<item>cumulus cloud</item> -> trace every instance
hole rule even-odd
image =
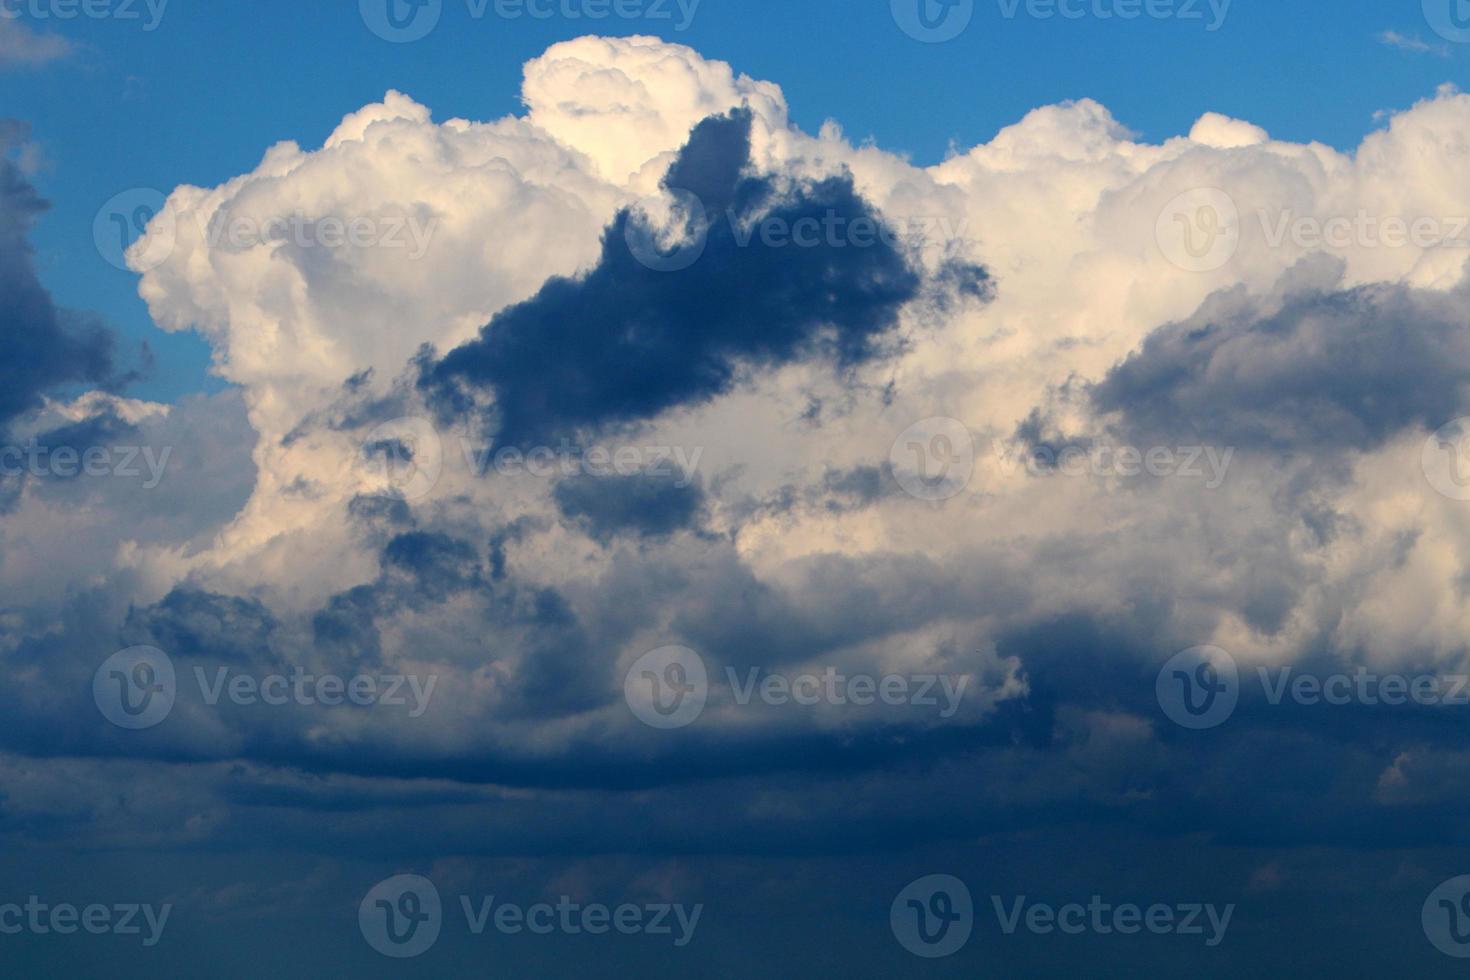
[[[1255,298],[1221,293],[1185,322],[1160,328],[1146,339],[1141,349],[1111,371],[1091,393],[1100,410],[1121,412],[1133,435],[1147,439],[1201,440],[1228,446],[1332,451],[1373,449],[1406,428],[1431,432],[1467,405],[1466,383],[1470,381],[1470,312],[1463,294],[1418,290],[1399,284],[1374,284],[1343,290],[1306,287],[1263,306]]]
[[[236,761],[246,776],[203,780],[172,836],[260,837],[232,808],[268,811],[270,830],[304,838],[317,807],[360,813],[335,845],[391,836],[432,805],[453,841],[485,848],[484,810],[512,806],[510,850],[546,846],[540,814],[593,849],[626,846],[629,835],[596,817],[631,789],[657,797],[640,835],[670,848],[717,849],[752,825],[749,849],[870,847],[876,826],[919,826],[945,840],[1039,823],[1114,820],[1248,837],[1260,813],[1277,812],[1280,839],[1303,839],[1323,810],[1273,783],[1242,801],[1240,773],[1290,738],[1283,765],[1303,778],[1330,759],[1346,773],[1331,797],[1343,839],[1363,840],[1374,800],[1418,800],[1426,774],[1457,766],[1447,725],[1415,719],[1416,755],[1380,713],[1355,716],[1383,745],[1246,702],[1241,733],[1218,740],[1203,763],[1159,715],[1153,684],[1160,664],[1182,648],[1215,642],[1249,665],[1398,663],[1441,672],[1464,662],[1470,617],[1459,598],[1470,526],[1424,479],[1418,454],[1430,432],[1463,409],[1465,253],[1446,238],[1311,240],[1275,229],[1345,218],[1455,221],[1469,178],[1470,98],[1447,89],[1396,115],[1352,153],[1274,139],[1254,123],[1205,112],[1187,135],[1147,144],[1090,99],[1044,107],[931,168],[845,137],[834,123],[811,135],[791,125],[780,88],[654,38],[584,38],[555,46],[526,66],[523,114],[493,121],[443,120],[401,92],[350,113],[321,147],[268,147],[256,168],[212,188],[180,186],[133,254],[150,311],[164,329],[201,331],[231,392],[153,413],[119,401],[91,413],[40,400],[44,379],[23,381],[14,417],[76,441],[81,421],[195,448],[167,508],[105,492],[85,499],[113,529],[59,576],[85,585],[51,603],[37,550],[0,552],[6,584],[38,583],[4,619],[6,656],[19,668],[3,699],[11,752],[144,757],[209,772]],[[402,674],[438,680],[426,712],[207,704],[189,687],[166,723],[145,733],[56,723],[91,711],[88,683],[102,657],[131,643],[167,650],[187,686],[198,671]],[[741,704],[738,680],[750,672],[821,673],[963,677],[967,694],[951,717],[894,706]],[[635,718],[623,682],[642,655],[674,644],[696,651],[714,681],[701,719],[673,736]],[[73,480],[36,480],[0,527],[16,539],[60,532],[36,515],[96,492]],[[906,489],[915,450],[965,476],[942,502]],[[1170,472],[1065,461],[1122,445],[1177,454]],[[666,255],[697,237],[704,251],[683,269],[652,268],[629,242],[655,241]],[[806,246],[761,234],[811,217],[848,231]],[[364,231],[358,240],[232,234],[233,229],[324,229],[330,221]],[[1224,232],[1230,254],[1205,264],[1178,235]],[[592,448],[634,450],[630,467],[594,472]],[[719,817],[697,833],[678,819],[694,798]],[[1222,465],[1212,480],[1181,473],[1183,458]],[[654,474],[650,457],[696,461],[697,469]],[[438,779],[425,800],[409,801],[405,779]],[[863,245],[849,234],[860,221],[884,232]],[[690,222],[689,193],[713,221]],[[959,789],[936,801],[927,777]]]

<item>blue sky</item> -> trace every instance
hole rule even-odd
[[[1425,99],[1442,83],[1462,81],[1470,51],[1433,35],[1417,0],[1345,0],[1333,2],[1234,0],[1218,31],[1206,29],[1214,16],[1201,0],[1201,20],[1034,19],[1020,11],[1009,19],[1000,0],[979,0],[969,29],[949,43],[921,44],[898,32],[885,2],[702,0],[687,31],[668,21],[607,19],[594,25],[603,34],[653,33],[729,62],[739,71],[782,85],[797,123],[812,133],[830,117],[849,135],[928,164],[987,139],[1037,106],[1080,97],[1096,98],[1147,141],[1184,133],[1201,113],[1212,110],[1252,121],[1278,138],[1350,148],[1378,124],[1374,114]],[[35,180],[53,206],[34,232],[42,278],[66,305],[100,311],[127,337],[149,341],[160,369],[135,389],[142,396],[168,399],[219,385],[207,376],[208,348],[192,335],[165,335],[151,326],[131,276],[98,260],[91,238],[92,219],[111,190],[214,184],[255,164],[264,148],[281,139],[316,146],[346,113],[396,87],[434,109],[436,118],[492,119],[517,111],[521,65],[554,42],[589,32],[588,20],[472,17],[464,0],[447,0],[441,22],[428,37],[409,44],[388,44],[369,32],[351,0],[306,4],[283,0],[228,5],[172,0],[155,30],[144,31],[147,18],[35,22],[82,45],[75,64],[61,62],[3,84],[0,113],[29,120],[48,164]],[[1389,30],[1441,46],[1442,51],[1417,52],[1388,46],[1378,38]]]

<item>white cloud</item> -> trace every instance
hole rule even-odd
[[[1427,53],[1445,57],[1449,57],[1449,48],[1447,44],[1426,42],[1417,36],[1405,35],[1395,30],[1390,29],[1383,32],[1376,37],[1382,43],[1388,46],[1416,53]]]
[[[1385,281],[1444,291],[1460,282],[1466,252],[1438,244],[1388,246],[1357,239],[1330,249],[1271,236],[1281,217],[1325,222],[1356,217],[1456,220],[1470,176],[1470,98],[1447,90],[1395,116],[1354,153],[1276,140],[1255,124],[1206,111],[1187,135],[1145,144],[1093,100],[1040,107],[986,143],[925,168],[876,147],[850,145],[834,124],[813,137],[789,126],[782,92],[684,48],[646,38],[585,38],[555,46],[526,67],[524,117],[433,122],[429,109],[396,92],[347,116],[321,149],[272,146],[256,169],[215,188],[180,187],[170,196],[177,236],[167,260],[144,273],[141,292],[165,330],[199,329],[215,347],[218,373],[238,385],[258,441],[255,490],[241,514],[203,547],[144,540],[126,551],[126,566],[154,600],[176,582],[261,599],[299,633],[329,597],[377,578],[381,543],[347,520],[347,502],[375,485],[356,463],[363,428],[323,424],[345,410],[344,382],[372,371],[356,397],[396,398],[404,414],[427,414],[412,392],[393,387],[422,343],[445,351],[471,338],[496,311],[532,296],[548,277],[587,270],[615,211],[650,193],[696,121],[744,104],[754,111],[756,167],[789,177],[851,172],[858,188],[895,224],[943,218],[957,238],[925,253],[931,270],[944,254],[984,263],[998,284],[995,302],[937,314],[916,308],[905,322],[906,353],[840,380],[821,367],[788,366],[711,403],[658,418],[640,442],[702,448],[713,530],[732,541],[729,552],[677,540],[649,561],[694,594],[727,586],[735,559],[758,585],[820,606],[835,555],[874,562],[869,587],[881,608],[902,608],[914,580],[1007,591],[939,623],[916,622],[874,643],[840,645],[836,656],[925,665],[949,644],[979,650],[964,665],[993,672],[997,634],[1031,618],[1074,610],[1123,617],[1146,595],[1170,610],[1158,644],[1220,642],[1248,658],[1298,655],[1331,623],[1346,644],[1457,655],[1469,621],[1447,594],[1419,592],[1454,571],[1467,519],[1432,496],[1411,458],[1414,433],[1348,463],[1351,481],[1242,458],[1219,491],[1184,481],[1035,478],[985,456],[967,494],[937,508],[897,496],[860,509],[748,507],[836,471],[884,464],[894,437],[919,418],[954,416],[983,438],[1008,438],[1038,406],[1071,431],[1096,434],[1103,426],[1081,394],[1162,325],[1189,317],[1221,289],[1268,304],[1301,260],[1325,251],[1341,262],[1341,287]],[[506,548],[513,577],[558,590],[585,620],[615,619],[616,595],[650,568],[558,524],[549,480],[470,475],[454,431],[444,432],[445,470],[433,495],[415,506],[423,524],[477,539],[521,517],[546,520]],[[399,609],[381,631],[386,658],[455,671],[453,722],[416,736],[441,747],[468,736],[461,726],[514,711],[504,692],[528,665],[523,638],[487,628],[485,597],[459,597],[426,610]],[[421,216],[435,231],[420,259],[386,248],[217,247],[209,239],[221,221],[296,215],[313,220]],[[1183,269],[1161,250],[1158,218],[1179,195],[1205,187],[1228,195],[1241,220],[1234,256],[1206,272]],[[603,722],[595,716],[538,725],[519,719],[475,734],[475,743],[551,752]],[[595,669],[608,671],[668,639],[677,611],[655,607]],[[1308,542],[1293,481],[1312,484],[1311,507],[1350,516],[1356,530],[1325,545]],[[1439,543],[1395,564],[1384,552],[1411,527]],[[1258,628],[1271,590],[1298,586],[1275,633]],[[896,554],[926,556],[902,575],[883,563]],[[1356,601],[1366,590],[1423,602]],[[813,401],[823,403],[820,426],[801,421]]]

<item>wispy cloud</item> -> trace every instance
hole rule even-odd
[[[1409,36],[1390,29],[1378,34],[1377,39],[1383,44],[1403,50],[1418,53],[1433,54],[1442,57],[1449,57],[1449,46],[1443,43],[1435,44],[1427,42],[1416,36]]]
[[[18,70],[38,67],[67,56],[73,51],[73,45],[64,38],[55,35],[37,34],[18,21],[0,17],[0,71]]]

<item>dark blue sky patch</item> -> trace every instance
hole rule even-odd
[[[631,224],[645,220],[625,209],[605,233],[600,263],[583,279],[552,278],[533,299],[502,311],[471,341],[438,360],[420,362],[420,387],[445,420],[486,411],[501,444],[526,448],[608,425],[648,420],[672,408],[703,403],[734,388],[744,373],[818,357],[844,369],[880,356],[897,324],[899,310],[919,293],[922,279],[893,243],[878,240],[863,248],[821,237],[811,247],[769,244],[758,231],[745,237],[755,219],[791,227],[804,219],[879,222],[846,175],[781,192],[772,180],[741,175],[749,160],[750,114],[740,111],[700,123],[665,180],[667,188],[697,194],[710,218],[702,256],[690,267],[670,272],[651,269],[635,258],[626,238]]]
[[[698,484],[690,483],[684,474],[662,475],[640,473],[608,476],[580,475],[560,481],[555,487],[554,498],[563,515],[581,526],[595,539],[606,542],[624,533],[657,538],[698,527],[704,502],[704,493]]]
[[[59,310],[34,271],[32,250],[27,239],[35,217],[47,207],[8,154],[10,147],[24,138],[25,126],[9,120],[0,120],[0,431],[19,416],[40,407],[42,395],[60,385],[72,383],[104,384],[113,381],[113,336],[93,319]]]

